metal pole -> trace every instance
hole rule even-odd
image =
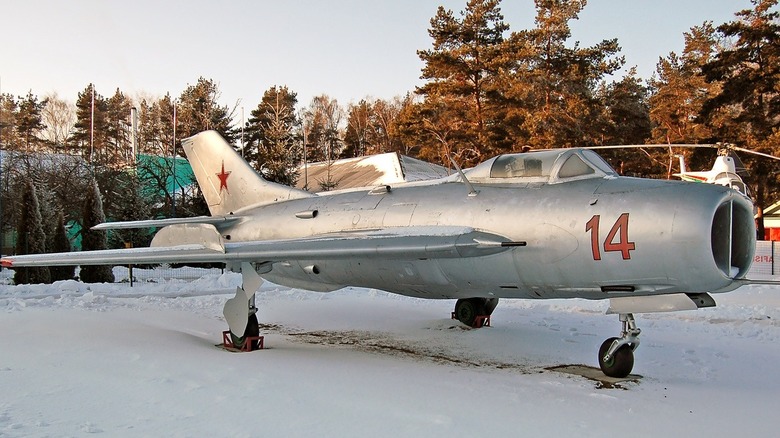
[[[138,113],[136,107],[131,107],[131,155],[132,153],[131,161],[133,166],[135,167],[137,162],[138,140]]]
[[[306,137],[306,124],[304,119],[303,126],[303,151],[304,173],[304,190],[308,190],[308,171],[307,160]]]
[[[172,204],[172,217],[176,217],[176,192],[177,188],[176,173],[176,136],[177,114],[177,103],[178,102],[174,101],[173,116],[173,154],[172,159],[173,167],[172,171],[173,175]]]
[[[92,84],[91,112],[91,116],[90,139],[90,164],[93,165],[94,145],[94,122],[95,100],[95,91],[94,84]]]

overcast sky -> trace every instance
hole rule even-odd
[[[248,111],[258,104],[264,90],[274,85],[285,85],[298,94],[299,105],[306,105],[313,96],[326,93],[345,105],[367,96],[386,98],[404,94],[422,83],[419,78],[422,65],[415,51],[430,48],[429,21],[439,5],[460,13],[467,0],[382,0],[232,1],[182,0],[86,1],[0,0],[0,92],[23,96],[30,90],[41,98],[52,91],[71,101],[92,82],[100,94],[109,98],[117,87],[132,98],[142,93],[156,98],[169,92],[175,97],[201,76],[219,83],[222,104],[232,106],[238,101]],[[683,49],[683,32],[710,19],[716,25],[733,20],[735,11],[751,8],[750,0],[591,0],[572,27],[572,40],[587,46],[608,38],[618,38],[628,66],[636,66],[641,77],[649,79],[660,56]],[[511,31],[532,28],[535,14],[534,0],[504,0],[500,6]]]

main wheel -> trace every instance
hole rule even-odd
[[[259,323],[256,314],[251,314],[248,319],[247,325],[245,330],[243,336],[238,336],[232,332],[230,333],[232,342],[235,348],[242,349],[244,348],[247,338],[259,336]],[[251,343],[250,350],[253,351],[257,349],[258,345],[258,340],[252,340]]]
[[[603,342],[599,350],[599,364],[602,371],[606,376],[618,378],[623,378],[629,375],[633,368],[634,360],[633,350],[629,344],[622,345],[612,356],[609,361],[604,362],[604,356],[611,346],[614,341],[619,338],[612,337]]]
[[[477,317],[480,316],[485,315],[485,301],[481,298],[471,298],[469,299],[461,299],[457,300],[455,308],[455,315],[458,320],[469,327],[474,327]]]

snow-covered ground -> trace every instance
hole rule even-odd
[[[633,372],[644,377],[610,389],[583,377],[547,370],[560,364],[596,364],[596,350],[603,340],[620,332],[618,317],[604,315],[607,302],[503,300],[493,315],[492,327],[469,330],[448,319],[454,302],[418,300],[365,289],[349,289],[328,294],[311,293],[265,284],[257,298],[267,349],[250,353],[230,353],[216,347],[226,326],[221,316],[222,306],[240,282],[240,275],[212,273],[194,281],[170,280],[156,283],[87,285],[69,281],[47,286],[0,286],[0,437],[87,436],[267,436],[290,437],[333,436],[423,436],[427,437],[508,436],[778,436],[780,429],[780,288],[755,286],[716,296],[719,307],[696,311],[636,316],[643,331]]]

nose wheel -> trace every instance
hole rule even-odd
[[[607,339],[602,344],[599,350],[599,364],[601,369],[604,374],[610,377],[621,378],[628,376],[632,370],[634,363],[634,352],[639,345],[639,335],[641,331],[637,326],[633,314],[628,313],[619,315],[622,326],[621,336]]]

